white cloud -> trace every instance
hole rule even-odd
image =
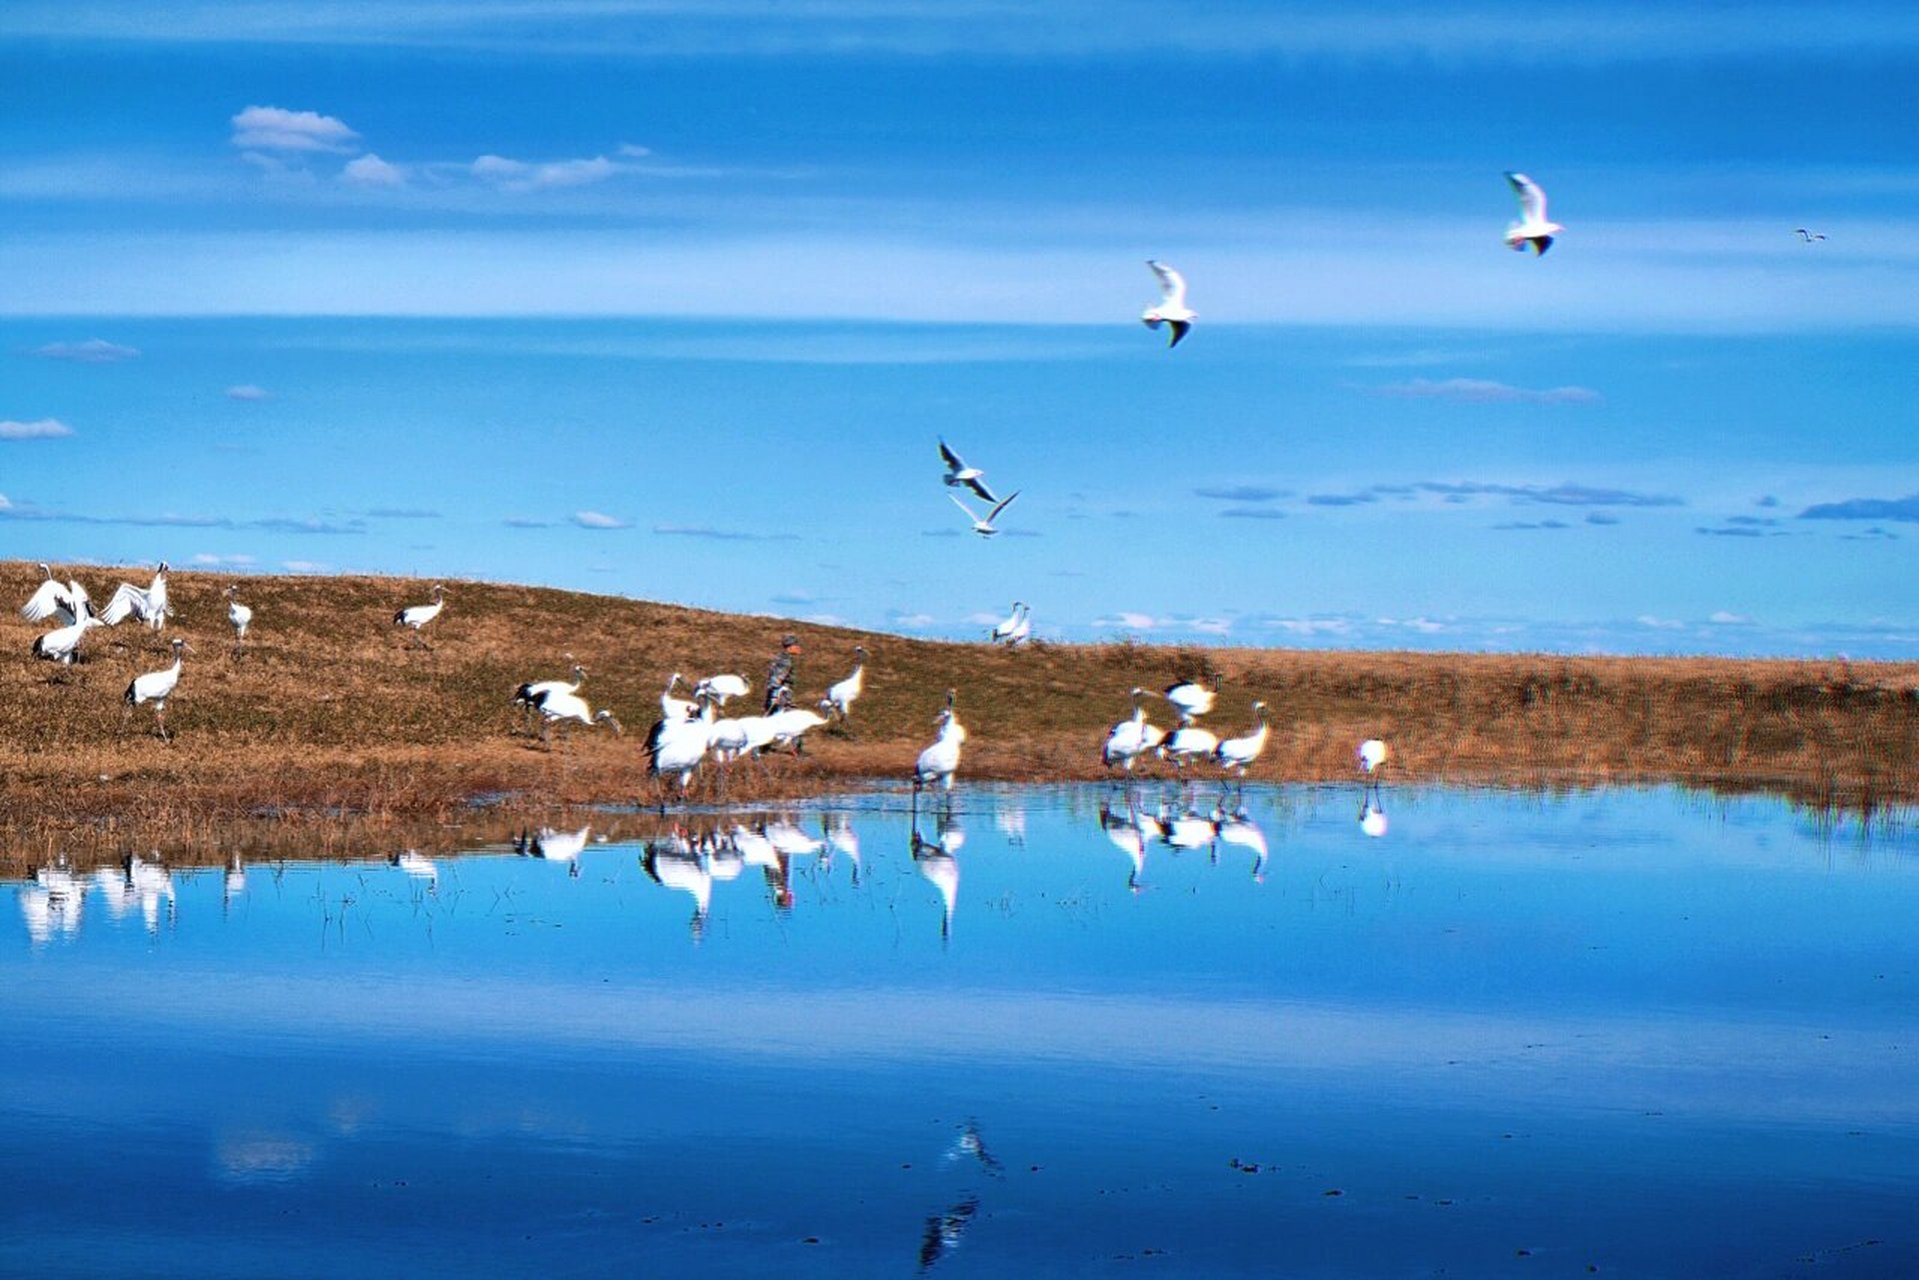
[[[1753,620],[1749,617],[1728,611],[1720,610],[1711,614],[1708,620],[1713,624],[1722,625],[1750,625]]]
[[[64,342],[50,343],[34,349],[31,354],[44,358],[82,363],[115,363],[136,358],[141,355],[139,349],[97,338],[76,343]]]
[[[282,567],[290,572],[299,573],[326,573],[331,571],[329,566],[323,563],[304,560],[287,560],[282,562]]]
[[[249,384],[240,384],[227,387],[224,392],[225,397],[238,401],[262,401],[270,398],[270,393],[257,385]]]
[[[586,185],[604,180],[619,170],[606,156],[532,164],[488,153],[476,159],[468,169],[474,177],[508,191],[529,191]]]
[[[263,152],[328,153],[348,153],[357,149],[355,141],[360,135],[336,118],[309,111],[295,111],[269,106],[249,106],[231,118],[233,145],[249,151]]]
[[[626,143],[622,143],[617,149],[616,154],[622,158],[629,159],[638,159],[650,157],[652,153],[651,148]]]
[[[1455,378],[1440,380],[1414,378],[1406,382],[1369,388],[1373,394],[1399,398],[1441,399],[1477,403],[1593,404],[1603,400],[1599,392],[1581,386],[1565,386],[1536,390],[1485,379]]]
[[[1682,621],[1662,618],[1649,614],[1641,614],[1634,620],[1642,626],[1653,629],[1664,630],[1682,630],[1686,627]]]
[[[254,566],[257,562],[255,556],[244,554],[223,555],[204,553],[194,555],[192,562],[196,565],[212,568],[224,567],[241,568]]]
[[[936,620],[932,615],[921,612],[915,613],[898,613],[891,616],[890,620],[894,626],[910,629],[918,629],[932,625]]]
[[[73,429],[56,419],[49,418],[28,422],[0,419],[0,440],[14,441],[68,437],[74,434]]]
[[[618,530],[632,527],[630,522],[600,512],[589,510],[575,512],[572,519],[575,524],[583,528],[598,530]]]
[[[1353,626],[1349,620],[1336,618],[1274,618],[1262,620],[1260,626],[1292,635],[1307,636],[1343,636],[1352,632]]]
[[[843,627],[849,625],[846,620],[837,615],[830,613],[817,613],[805,616],[801,620],[814,625],[837,627]]]
[[[13,505],[9,499],[4,494],[0,494],[0,510],[6,510],[11,509]]]
[[[388,162],[376,154],[370,152],[356,158],[345,165],[341,173],[342,181],[358,186],[376,188],[396,188],[405,186],[408,180],[407,172],[401,167]]]

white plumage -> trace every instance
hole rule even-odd
[[[1182,725],[1192,720],[1211,711],[1217,694],[1217,689],[1208,689],[1191,679],[1170,685],[1164,692],[1164,697],[1175,709]]]
[[[1164,263],[1149,259],[1147,264],[1157,278],[1161,294],[1161,301],[1142,312],[1142,321],[1149,329],[1157,329],[1163,322],[1170,327],[1169,349],[1177,346],[1190,329],[1197,316],[1186,304],[1186,283],[1181,273]]]
[[[712,704],[702,704],[696,716],[682,719],[664,718],[653,726],[646,745],[651,773],[663,781],[670,777],[677,777],[679,790],[684,794],[693,775],[707,753],[713,718]]]
[[[1028,605],[1021,601],[1016,601],[1008,617],[994,626],[989,638],[995,643],[1010,643],[1020,630],[1023,621],[1027,616]]]
[[[140,588],[128,583],[119,583],[100,615],[101,620],[112,627],[129,617],[133,617],[156,631],[163,628],[170,611],[167,578],[169,566],[165,561],[159,563],[155,576],[147,588]]]
[[[1131,692],[1133,703],[1133,716],[1112,726],[1102,750],[1102,762],[1109,767],[1121,764],[1129,774],[1138,757],[1158,746],[1164,737],[1163,732],[1146,721],[1142,700],[1149,695],[1143,688],[1134,688]]]
[[[963,501],[957,495],[949,494],[949,498],[971,521],[974,532],[983,537],[991,537],[997,535],[999,530],[993,523],[1019,495],[1019,491],[1015,491],[992,508],[985,517],[980,517]]]
[[[983,481],[984,470],[969,466],[942,439],[938,442],[940,455],[947,469],[942,482],[949,487],[967,487],[985,502],[992,503],[997,501]]]
[[[660,697],[661,716],[668,721],[679,721],[690,720],[698,713],[699,704],[696,700],[681,699],[673,696],[673,690],[684,680],[680,672],[673,672]]]
[[[1190,724],[1182,724],[1165,737],[1157,749],[1161,755],[1172,762],[1176,768],[1183,769],[1185,762],[1214,756],[1219,746],[1219,739],[1213,733]]]
[[[854,646],[855,664],[850,674],[842,680],[831,685],[819,705],[821,712],[836,714],[842,721],[850,719],[851,708],[863,692],[863,676],[866,654],[864,646]]]
[[[570,681],[558,679],[525,682],[518,686],[511,701],[529,716],[537,714],[543,700],[550,695],[562,693],[575,694],[583,684],[587,674],[585,668],[568,654],[567,658],[572,662],[571,673],[574,678]]]
[[[63,625],[71,625],[92,611],[88,594],[75,578],[63,584],[55,578],[49,565],[42,563],[40,567],[46,578],[20,610],[21,616],[31,622],[39,622],[57,616]]]
[[[1221,741],[1215,751],[1215,761],[1224,768],[1235,769],[1241,778],[1264,750],[1269,732],[1266,716],[1267,707],[1263,701],[1256,701],[1253,706],[1256,722],[1254,730],[1247,735]]]
[[[1381,739],[1369,738],[1359,744],[1356,751],[1357,762],[1363,773],[1369,776],[1376,775],[1390,757],[1387,746]]]
[[[428,647],[421,633],[423,628],[440,616],[445,604],[445,588],[437,583],[432,590],[434,603],[410,606],[399,610],[393,617],[393,624],[410,628],[413,633],[412,639],[423,647]]]
[[[243,643],[253,617],[253,611],[251,607],[238,601],[236,597],[237,585],[229,585],[225,590],[224,594],[228,602],[228,619],[235,631],[237,643]]]
[[[542,718],[541,739],[546,740],[552,726],[561,723],[578,723],[590,727],[600,724],[609,724],[617,735],[623,735],[623,728],[610,710],[602,709],[596,712],[576,693],[569,691],[557,691],[546,694],[538,703],[538,711]]]
[[[89,614],[69,625],[43,634],[34,641],[32,652],[35,657],[58,662],[71,666],[81,639],[89,629],[105,625],[101,619]]]
[[[747,695],[751,687],[743,676],[735,674],[718,674],[707,677],[696,684],[694,690],[695,699],[708,699],[723,708],[730,699]]]
[[[938,734],[934,742],[917,757],[914,778],[915,791],[938,782],[944,790],[950,791],[960,758],[961,747],[967,735],[952,709],[952,696],[949,692],[948,704],[937,717]]]
[[[1521,218],[1508,226],[1504,239],[1509,248],[1522,253],[1529,244],[1540,257],[1551,247],[1555,235],[1565,230],[1562,226],[1548,220],[1546,196],[1542,188],[1522,173],[1509,172],[1505,175],[1520,205]]]
[[[155,705],[156,725],[161,738],[170,737],[164,726],[165,703],[178,685],[183,666],[183,655],[190,647],[184,639],[176,637],[172,642],[174,661],[169,667],[137,676],[130,683],[124,695],[124,700],[129,709],[150,701]]]

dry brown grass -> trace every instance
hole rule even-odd
[[[806,756],[735,770],[732,798],[793,794],[870,776],[904,777],[949,686],[969,728],[965,776],[1019,780],[1098,778],[1098,746],[1135,684],[1155,689],[1187,674],[1218,676],[1223,691],[1209,723],[1224,734],[1244,731],[1254,697],[1273,708],[1276,731],[1256,778],[1306,780],[1350,777],[1353,743],[1374,734],[1390,740],[1399,779],[1557,785],[1668,780],[1729,789],[1773,788],[1814,803],[1861,808],[1919,798],[1919,664],[1195,649],[1128,644],[1035,646],[1014,652],[535,588],[452,581],[446,613],[429,629],[433,652],[411,651],[390,620],[395,608],[427,598],[428,582],[368,577],[260,577],[241,580],[257,621],[243,656],[234,651],[220,592],[232,578],[182,572],[171,577],[177,631],[197,646],[167,716],[175,741],[155,738],[148,707],[127,716],[120,697],[132,675],[167,663],[165,640],[131,624],[89,635],[84,661],[67,673],[27,657],[35,628],[10,615],[1,625],[13,656],[0,662],[0,809],[10,844],[33,843],[42,832],[180,828],[245,819],[291,822],[351,814],[365,821],[456,821],[475,796],[510,795],[518,811],[654,799],[640,744],[668,674],[740,671],[757,687],[780,631],[803,637],[799,690],[808,701],[846,672],[854,642],[870,650],[867,689],[852,734],[818,733]],[[518,735],[509,696],[520,680],[564,675],[569,650],[591,671],[583,694],[621,717],[629,736],[583,731],[549,751]],[[39,581],[34,565],[0,563],[0,600],[17,605]],[[113,580],[144,581],[151,571],[86,571],[97,595]]]

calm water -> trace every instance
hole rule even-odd
[[[1776,800],[1716,801],[1666,789],[1570,797],[1390,790],[1369,814],[1354,790],[1248,789],[1243,820],[1128,806],[1114,789],[961,789],[946,823],[923,814],[915,841],[902,795],[878,795],[773,814],[693,817],[685,837],[627,844],[557,833],[535,850],[169,871],[155,862],[10,886],[0,945],[0,1275],[257,1276],[544,1274],[1532,1276],[1914,1276],[1919,1259],[1919,833],[1820,829]]]

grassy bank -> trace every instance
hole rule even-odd
[[[228,576],[173,574],[174,633],[195,644],[167,717],[174,741],[155,738],[148,707],[128,715],[120,697],[132,675],[170,662],[165,639],[130,623],[92,633],[70,672],[28,656],[37,628],[12,613],[41,577],[34,565],[0,564],[7,658],[0,662],[0,805],[13,838],[64,827],[338,815],[427,819],[454,815],[475,796],[509,794],[527,808],[652,799],[640,744],[669,673],[743,672],[756,689],[782,630],[803,638],[798,690],[807,706],[848,670],[855,642],[869,649],[868,685],[850,733],[818,733],[805,755],[736,770],[730,785],[737,799],[792,794],[877,775],[905,776],[950,686],[969,734],[961,777],[1021,780],[1098,778],[1104,730],[1128,711],[1127,691],[1197,674],[1222,683],[1210,726],[1223,735],[1245,731],[1255,697],[1272,707],[1275,732],[1254,778],[1314,780],[1351,777],[1353,744],[1375,734],[1391,742],[1398,779],[1547,785],[1658,781],[1785,792],[1814,803],[1861,807],[1919,799],[1919,663],[1320,652],[1105,644],[1032,646],[1015,652],[528,587],[450,582],[446,613],[428,629],[433,651],[409,650],[391,614],[426,597],[431,583],[372,577],[259,577],[239,580],[256,622],[243,654],[234,648],[221,594]],[[564,675],[569,652],[590,670],[583,694],[624,721],[626,738],[585,729],[551,750],[521,735],[509,698],[519,681]],[[96,597],[120,579],[145,582],[151,570],[85,571]]]

